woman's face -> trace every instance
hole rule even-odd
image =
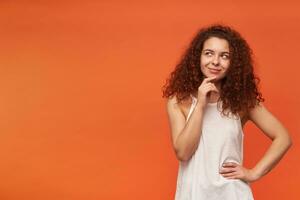
[[[216,37],[211,37],[205,41],[203,47],[201,54],[200,62],[201,70],[205,77],[208,77],[217,76],[216,80],[220,80],[221,79],[225,76],[230,64],[229,44],[228,44],[227,40]]]

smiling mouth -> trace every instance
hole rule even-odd
[[[211,73],[219,73],[221,70],[214,69],[208,68]]]

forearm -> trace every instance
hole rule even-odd
[[[178,137],[176,141],[177,156],[182,160],[187,160],[193,155],[196,150],[198,146],[201,135],[202,129],[202,123],[204,108],[201,104],[196,104],[195,108],[186,124],[185,128],[183,129],[181,133]]]
[[[275,138],[269,148],[261,159],[252,170],[256,177],[260,178],[272,170],[281,159],[290,147],[292,143],[290,138],[287,133],[286,135],[278,138]]]

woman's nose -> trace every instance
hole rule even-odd
[[[214,56],[212,62],[214,65],[218,65],[219,64],[219,60],[218,56]]]

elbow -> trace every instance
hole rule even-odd
[[[190,146],[190,145],[181,144],[175,143],[174,145],[175,155],[176,153],[176,158],[180,161],[187,161],[191,158],[193,153],[192,153],[193,151]]]
[[[287,133],[286,136],[286,140],[285,138],[287,149],[289,149],[293,144],[292,139],[290,135],[290,134]]]
[[[188,157],[183,155],[179,155],[177,154],[176,156],[178,160],[182,162],[187,161],[190,159]]]
[[[183,151],[177,150],[176,152],[176,156],[178,160],[184,162],[182,161],[187,161],[191,158],[189,157],[191,156],[187,155],[188,154]]]
[[[292,139],[289,135],[287,142],[287,145],[289,149],[293,144]]]
[[[287,133],[288,134],[277,136],[279,137],[275,137],[273,141],[275,140],[279,142],[280,143],[282,144],[280,145],[286,149],[289,149],[293,144],[291,136]]]
[[[291,147],[293,144],[291,137],[288,135],[286,137],[282,137],[280,138],[282,146],[287,150],[290,148],[291,148]]]

